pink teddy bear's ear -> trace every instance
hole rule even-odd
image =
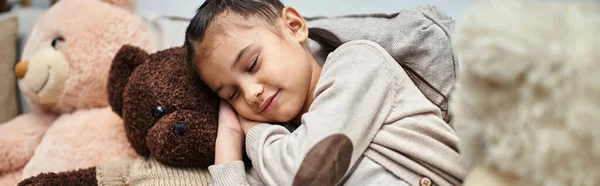
[[[137,3],[137,0],[100,0],[102,1],[110,4],[127,10],[131,12],[135,12]]]

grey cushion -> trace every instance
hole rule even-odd
[[[456,81],[456,73],[458,66],[458,62],[453,53],[450,39],[450,35],[454,26],[454,19],[434,5],[423,5],[418,7],[402,10],[395,14],[350,15],[331,18],[322,17],[318,18],[307,18],[308,28],[319,28],[328,31],[336,36],[343,42],[360,39],[372,40],[385,48],[404,69],[419,89],[428,99],[439,107],[446,122],[451,121],[448,109],[448,97]],[[317,43],[309,43],[310,48],[320,48]],[[316,56],[317,60],[325,59],[325,53],[322,57]],[[318,49],[314,52],[319,53]]]
[[[11,119],[16,116],[18,112],[17,97],[16,98],[17,89],[16,78],[14,74],[14,66],[16,62],[18,30],[18,20],[16,15],[11,13],[0,15],[0,124]]]

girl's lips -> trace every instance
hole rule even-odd
[[[276,92],[276,93],[271,96],[266,100],[264,102],[261,106],[260,113],[267,112],[271,110],[275,107],[275,98],[276,100],[278,93],[279,95],[279,91]]]

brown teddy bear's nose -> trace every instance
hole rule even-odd
[[[15,73],[18,79],[22,79],[25,75],[28,69],[28,61],[22,61],[18,63],[17,63],[15,67]]]
[[[185,123],[181,122],[177,122],[175,126],[175,129],[178,135],[181,136],[183,135],[187,127]]]

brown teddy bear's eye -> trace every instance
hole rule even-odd
[[[57,47],[60,43],[64,42],[64,38],[60,37],[56,37],[58,38],[53,39],[51,43],[51,45],[53,48],[57,48]]]
[[[151,111],[151,112],[153,116],[157,118],[162,117],[165,113],[165,111],[163,107],[159,106],[158,106]]]

